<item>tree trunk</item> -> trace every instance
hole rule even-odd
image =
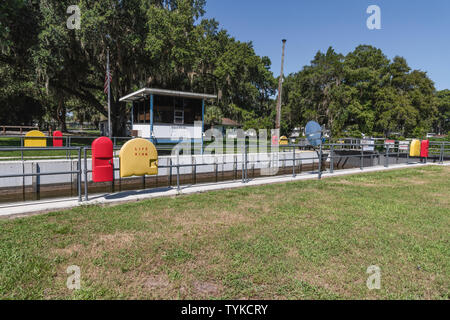
[[[124,103],[116,102],[111,101],[111,118],[112,132],[112,136],[121,137],[127,136],[126,135],[126,126],[128,118],[128,114],[127,111],[126,106]]]
[[[63,99],[59,99],[58,103],[57,112],[57,117],[58,125],[61,131],[66,133],[67,132],[66,117],[66,107]]]

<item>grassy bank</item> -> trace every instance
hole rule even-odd
[[[450,284],[450,167],[429,167],[331,178],[320,181],[306,181],[151,200],[111,207],[82,207],[68,211],[12,220],[0,220],[0,298],[83,299],[135,298],[140,299],[348,299],[448,299]],[[75,264],[81,268],[81,290],[71,291],[66,288],[66,268]],[[381,289],[369,291],[366,285],[367,267],[377,265],[381,270]]]

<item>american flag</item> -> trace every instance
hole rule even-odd
[[[112,80],[112,76],[110,71],[109,74],[109,80],[108,77],[108,70],[105,75],[104,92],[106,94],[108,94],[108,89]]]

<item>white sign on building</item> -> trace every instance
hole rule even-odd
[[[361,142],[363,151],[374,151],[374,142],[376,142],[372,139],[362,139]]]
[[[400,141],[399,144],[399,150],[402,151],[408,151],[410,142],[408,141]]]

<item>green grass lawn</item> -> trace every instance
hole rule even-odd
[[[450,299],[450,167],[429,166],[420,168],[371,173],[325,179],[212,192],[172,198],[163,198],[109,207],[94,206],[24,218],[0,221],[0,298],[37,299],[262,299]],[[74,264],[81,268],[81,290],[71,291],[66,288],[66,268]],[[366,287],[366,270],[372,264],[381,268],[381,290],[371,290]]]

